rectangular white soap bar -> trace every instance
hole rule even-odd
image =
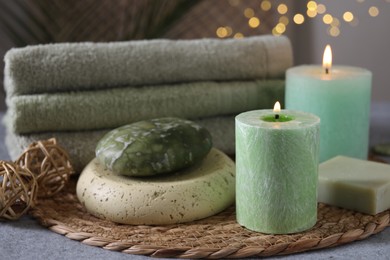
[[[351,158],[343,156],[338,156],[320,164],[319,169],[318,201],[324,203],[373,215],[390,208],[390,165],[374,162]]]

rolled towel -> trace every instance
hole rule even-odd
[[[130,87],[80,92],[13,96],[7,100],[9,108],[6,114],[5,121],[8,128],[13,132],[20,134],[54,131],[75,131],[114,128],[141,120],[160,117],[170,116],[190,119],[235,114],[245,111],[262,108],[271,108],[276,100],[282,100],[284,96],[284,80],[259,81],[229,82],[196,82],[155,87]]]
[[[56,138],[58,142],[69,154],[72,164],[77,172],[80,172],[95,156],[95,148],[97,143],[109,129],[104,130],[71,132],[55,132],[41,133],[26,135],[19,135],[9,131],[6,132],[6,137],[5,142],[9,153],[12,160],[16,160],[28,145],[35,141],[48,139],[52,137]],[[217,117],[195,120],[195,122],[201,125],[209,130],[213,139],[213,146],[231,155],[235,153],[235,123],[234,116],[228,116],[226,117]]]
[[[238,39],[228,39],[224,40],[212,39],[184,40],[157,40],[104,43],[68,43],[41,45],[11,49],[5,56],[5,88],[8,96],[15,95],[47,93],[82,90],[99,89],[130,85],[148,85],[197,81],[242,80],[263,79],[268,78],[283,77],[286,69],[292,65],[292,51],[290,42],[287,37],[261,36]]]

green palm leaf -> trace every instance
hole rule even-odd
[[[16,46],[23,46],[31,44],[58,42],[93,41],[118,41],[135,39],[163,37],[164,33],[179,20],[186,13],[202,1],[192,0],[102,0],[98,1],[94,0],[12,0],[0,0],[0,28],[7,39]]]

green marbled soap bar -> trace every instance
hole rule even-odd
[[[210,133],[204,128],[191,121],[175,118],[160,118],[142,121],[120,127],[109,132],[100,140],[96,148],[96,156],[101,163],[116,174],[132,176],[152,176],[171,172],[191,166],[202,160],[208,153],[212,146],[212,141]]]

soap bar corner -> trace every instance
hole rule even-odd
[[[341,156],[337,156],[319,165],[318,203],[319,202],[361,212],[367,214],[375,215],[390,208],[390,165]]]

